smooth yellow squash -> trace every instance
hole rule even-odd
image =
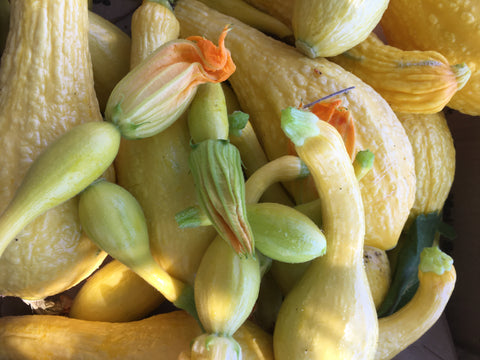
[[[360,191],[351,161],[345,149],[342,139],[334,127],[325,122],[318,120],[312,113],[288,107],[282,114],[282,127],[294,143],[299,155],[311,172],[320,195],[321,203],[323,228],[327,242],[327,251],[325,255],[313,260],[300,280],[287,295],[279,311],[274,332],[274,350],[276,359],[373,359],[377,345],[378,333],[378,320],[363,263],[363,253],[365,226],[364,214]]]
[[[295,0],[293,8],[292,25],[295,37],[295,46],[306,55],[312,58],[321,57],[335,56],[357,45],[364,40],[378,24],[388,4],[388,0]]]
[[[138,320],[144,318],[156,309],[165,299],[161,293],[129,268],[117,260],[113,260],[97,271],[84,283],[74,298],[69,313],[69,317],[84,320],[112,322],[124,322]]]
[[[115,86],[129,71],[130,65],[131,40],[129,36],[116,25],[99,15],[89,10],[88,18],[89,20],[89,30],[88,34],[89,50],[91,56],[94,80],[95,91],[99,102],[100,110],[104,111],[109,96]]]
[[[439,318],[445,309],[456,284],[456,273],[452,259],[437,247],[425,248],[422,252],[418,274],[419,286],[413,298],[407,304],[392,315],[379,319],[379,336],[378,347],[375,356],[375,360],[390,360],[407,347],[419,339]]]
[[[179,34],[179,24],[174,15],[168,1],[144,0],[132,15],[131,26],[131,32],[133,37],[132,46],[130,54],[130,62],[133,68],[146,57],[146,54],[150,54],[165,42],[178,38]]]
[[[279,38],[286,38],[293,35],[292,29],[279,20],[272,16],[261,11],[243,0],[230,0],[228,3],[221,0],[201,0],[203,3],[212,8],[227,15],[234,17],[245,23],[262,31],[270,35],[273,35]]]
[[[153,316],[137,321],[118,323],[72,319],[61,316],[37,315],[15,316],[0,318],[0,358],[5,360],[22,359],[50,360],[55,359],[77,359],[106,360],[120,359],[131,360],[148,360],[160,356],[165,360],[177,360],[182,352],[188,353],[191,341],[195,337],[201,334],[201,330],[194,318],[182,311],[175,311]],[[234,337],[241,347],[246,359],[273,359],[272,352],[272,341],[271,336],[249,321],[235,333]]]

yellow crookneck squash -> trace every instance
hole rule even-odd
[[[129,191],[140,203],[147,219],[152,253],[161,267],[171,275],[183,281],[193,284],[193,279],[204,252],[215,236],[215,230],[211,227],[180,229],[175,219],[175,214],[197,202],[193,179],[189,171],[188,160],[190,152],[190,135],[185,114],[164,131],[154,136],[138,140],[126,140],[122,141],[115,165],[117,173],[117,183]],[[137,9],[132,18],[132,49],[139,49],[139,53],[130,55],[132,68],[159,46],[168,41],[178,37],[179,25],[172,11],[159,3],[147,0]]]
[[[391,106],[394,111],[409,113],[436,113],[442,110],[451,99],[469,80],[471,71],[465,63],[459,64],[450,64],[442,54],[434,51],[406,51],[385,44],[372,32],[363,42],[339,55],[329,59],[351,72],[373,87]]]
[[[429,247],[422,251],[418,273],[419,285],[412,299],[404,306],[392,314],[379,319],[379,339],[377,349],[374,360],[390,360],[410,345],[419,339],[436,323],[444,311],[455,287],[457,275],[452,259],[437,247]]]
[[[88,2],[81,0],[67,0],[23,1],[11,0],[10,30],[0,68],[0,143],[3,153],[0,159],[0,211],[4,210],[34,159],[54,140],[76,125],[85,122],[102,120],[95,93],[88,44]],[[47,212],[30,223],[7,248],[0,259],[0,294],[21,297],[25,299],[41,299],[47,296],[59,293],[75,285],[92,273],[106,257],[81,231],[77,210],[77,199],[73,198]],[[113,174],[110,170],[106,176],[113,180]]]
[[[299,155],[311,172],[320,195],[322,214],[322,226],[327,243],[326,255],[314,259],[299,281],[288,294],[281,306],[276,322],[274,333],[274,352],[277,360],[304,359],[373,359],[376,350],[378,335],[378,320],[363,262],[363,253],[365,226],[363,206],[360,192],[351,161],[345,149],[342,139],[333,126],[308,113],[313,124],[307,135],[296,140],[292,137]],[[291,135],[293,129],[291,120],[285,127],[284,114],[282,112],[282,128]]]
[[[361,179],[360,184],[366,219],[366,244],[385,250],[395,247],[414,200],[415,190],[414,160],[411,145],[401,124],[393,111],[383,98],[369,86],[337,65],[322,58],[310,59],[287,44],[277,41],[234,19],[223,15],[194,0],[181,0],[176,3],[175,12],[181,26],[182,37],[201,32],[208,38],[215,39],[227,23],[233,25],[226,39],[226,46],[231,51],[236,70],[229,80],[238,98],[243,111],[247,113],[267,156],[271,160],[289,153],[289,141],[280,129],[280,111],[286,107],[309,103],[340,90],[354,86],[353,90],[339,96],[343,106],[347,107],[355,120],[356,136],[355,151],[369,149],[375,156],[373,168]],[[309,188],[297,186],[293,194],[298,204],[317,198],[314,186]]]
[[[46,360],[56,359],[123,360],[150,360],[158,357],[164,360],[177,360],[181,354],[188,354],[191,341],[202,332],[195,319],[183,311],[174,311],[167,313],[159,314],[137,321],[118,323],[72,319],[61,316],[49,315],[36,315],[14,316],[0,318],[0,359],[5,360]],[[241,347],[245,360],[273,360],[272,337],[253,323],[248,321],[233,335]]]
[[[469,115],[480,115],[480,44],[479,40],[480,32],[478,25],[480,18],[480,5],[477,1],[421,0],[391,0],[382,18],[381,23],[385,36],[389,44],[405,50],[433,50],[443,54],[451,64],[466,63],[472,71],[472,75],[464,87],[455,94],[449,103],[449,107]]]
[[[453,138],[443,112],[439,112],[434,114],[418,114],[396,113],[399,119],[404,127],[412,145],[415,158],[415,166],[417,183],[416,190],[415,201],[412,207],[408,223],[420,214],[427,214],[433,212],[442,210],[449,194],[453,183],[456,165],[456,153]]]

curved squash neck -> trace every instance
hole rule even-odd
[[[344,169],[351,164],[345,151],[345,161],[337,162],[338,156],[332,155],[338,152],[338,148],[330,139],[329,134],[325,134],[323,141],[307,141],[303,147],[297,150],[300,156],[308,167],[315,170],[311,171],[318,191],[321,204],[322,222],[327,242],[327,254],[316,260],[322,262],[327,261],[332,264],[343,265],[361,264],[363,256],[363,250],[365,226],[363,205],[358,184],[352,169]],[[352,176],[344,176],[350,172]]]

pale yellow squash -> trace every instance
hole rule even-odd
[[[138,320],[146,316],[155,310],[165,299],[162,294],[129,268],[117,260],[112,260],[92,275],[80,289],[74,298],[69,313],[70,318],[95,321],[116,322],[122,322]]]
[[[335,56],[357,45],[364,40],[378,24],[388,4],[388,0],[296,0],[293,7],[292,26],[295,37],[295,46],[303,53],[311,58]]]
[[[246,2],[259,9],[273,16],[281,21],[288,26],[291,27],[291,17],[293,12],[294,0],[245,0]]]
[[[192,339],[201,334],[201,330],[194,318],[182,311],[175,311],[149,317],[138,321],[132,321],[124,323],[115,323],[72,319],[61,316],[37,315],[15,316],[0,318],[0,359],[5,360],[40,360],[63,359],[78,360],[82,359],[97,360],[149,360],[155,358],[160,358],[164,360],[177,360],[180,354],[188,351]],[[247,322],[234,334],[234,338],[239,342],[246,359],[273,359],[272,352],[272,337],[253,323]]]
[[[132,15],[131,27],[131,31],[135,38],[132,44],[130,56],[131,67],[133,67],[143,60],[146,56],[154,51],[158,47],[165,42],[178,38],[180,29],[179,24],[170,8],[166,6],[160,1],[144,0],[140,6],[135,11]]]
[[[386,251],[369,246],[364,246],[364,250],[363,254],[366,273],[368,280],[370,289],[375,306],[376,309],[378,309],[386,296],[391,284],[391,269],[389,260]]]
[[[288,294],[280,308],[274,331],[274,351],[276,360],[305,359],[373,359],[376,350],[378,335],[377,315],[363,264],[363,253],[365,226],[363,206],[359,187],[351,162],[340,136],[333,126],[323,121],[317,120],[318,132],[305,136],[303,144],[295,141],[297,152],[311,172],[320,195],[322,212],[322,225],[327,243],[326,254],[313,260],[301,278]]]
[[[448,125],[447,121],[443,112],[439,112],[434,114],[416,114],[396,113],[399,119],[404,127],[412,145],[415,158],[415,168],[417,181],[415,201],[411,210],[409,221],[413,219],[420,214],[427,214],[436,211],[441,211],[450,192],[454,179],[456,164],[456,153],[453,138]]]
[[[280,129],[280,111],[288,106],[296,106],[309,103],[339,90],[354,86],[353,90],[339,96],[354,118],[356,130],[356,142],[355,151],[368,149],[376,156],[373,167],[360,183],[366,218],[366,244],[386,250],[395,246],[414,200],[415,190],[414,160],[411,146],[405,131],[392,110],[385,100],[369,86],[342,68],[324,59],[309,59],[294,48],[276,40],[230,17],[225,16],[194,0],[180,0],[175,7],[175,13],[181,25],[181,36],[203,33],[208,38],[215,39],[227,23],[233,25],[225,40],[236,66],[236,70],[229,80],[239,100],[243,111],[249,114],[253,126],[267,156],[271,160],[289,153],[290,143]],[[295,196],[297,202],[309,201],[317,196],[312,189],[298,186]]]
[[[0,158],[0,211],[4,210],[34,159],[54,140],[76,125],[85,122],[102,120],[94,89],[92,70],[88,48],[88,2],[81,0],[47,0],[40,2],[31,0],[11,1],[10,29],[0,69],[0,145],[4,153]],[[7,248],[0,259],[0,294],[16,296],[26,299],[39,299],[62,292],[78,283],[93,272],[105,258],[106,254],[98,249],[81,231],[77,211],[77,199],[74,198],[50,210],[27,226]],[[111,172],[108,178],[113,179]]]
[[[403,350],[421,338],[438,320],[444,311],[454,289],[457,277],[455,268],[452,259],[437,248],[433,247],[423,250],[418,271],[419,286],[413,298],[404,306],[393,314],[379,319],[379,338],[377,350],[375,356],[375,360],[388,360],[392,359]]]
[[[154,136],[138,140],[123,140],[115,163],[117,174],[117,183],[129,191],[140,203],[147,219],[152,252],[159,265],[172,276],[192,284],[194,276],[204,252],[215,236],[215,230],[211,227],[180,229],[175,219],[175,214],[196,202],[194,183],[188,165],[188,159],[190,152],[190,137],[186,113],[177,120],[177,121],[164,131]],[[136,11],[132,20],[132,49],[139,49],[140,53],[131,55],[131,68],[135,66],[160,45],[178,36],[177,32],[165,31],[161,29],[176,27],[177,20],[172,12],[159,3],[146,1]]]

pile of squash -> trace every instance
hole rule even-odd
[[[130,35],[90,10],[86,0],[0,0],[0,147],[0,295],[19,298],[33,306],[44,305],[36,314],[0,316],[0,359],[309,359],[391,359],[419,338],[439,319],[454,289],[456,277],[452,259],[440,249],[437,231],[433,243],[421,249],[409,263],[418,285],[402,306],[381,316],[398,276],[406,234],[422,219],[441,214],[455,175],[455,148],[443,111],[447,106],[470,115],[479,115],[477,76],[478,40],[467,28],[475,24],[480,7],[446,2],[387,0],[340,1],[298,0],[231,0],[231,7],[218,0],[142,0],[132,13]],[[172,77],[177,68],[190,69],[188,61],[208,63],[202,77],[220,76],[210,82],[193,79],[190,87],[179,89],[186,70]],[[73,297],[60,308],[48,309],[49,300],[67,292]],[[156,83],[155,61],[174,62]],[[448,12],[453,4],[465,18],[460,27]],[[230,72],[207,67],[218,62]],[[377,35],[380,23],[388,45]],[[145,115],[149,120],[128,122]]]

